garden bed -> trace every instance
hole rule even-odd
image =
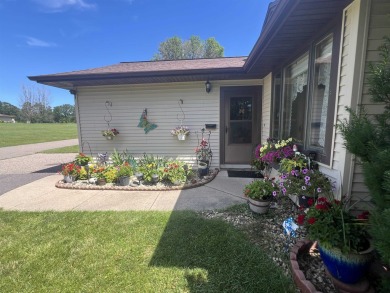
[[[141,184],[139,186],[136,177],[131,178],[132,185],[126,186],[121,186],[114,183],[108,183],[104,185],[100,186],[93,183],[89,183],[88,180],[78,180],[74,182],[70,183],[65,183],[63,179],[59,181],[54,185],[58,188],[68,189],[89,190],[110,190],[133,191],[158,191],[177,190],[181,190],[199,187],[212,181],[217,175],[219,171],[218,169],[210,170],[210,174],[201,178],[194,178],[180,185],[174,185],[170,183],[159,182],[156,184],[144,184],[141,180]]]

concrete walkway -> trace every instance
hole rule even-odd
[[[0,208],[8,210],[31,211],[70,211],[74,210],[83,211],[107,211],[144,210],[142,211],[155,210],[202,210],[221,209],[236,204],[245,203],[246,199],[242,197],[244,185],[252,181],[251,179],[243,178],[229,178],[226,171],[221,171],[214,180],[204,186],[186,190],[164,191],[124,191],[102,190],[81,190],[59,189],[54,186],[57,181],[62,179],[62,175],[51,175],[22,186],[8,192],[0,196]]]
[[[186,190],[164,191],[124,191],[102,190],[80,190],[60,189],[55,187],[55,183],[62,179],[62,175],[55,174],[60,170],[61,164],[74,160],[75,154],[40,154],[35,152],[66,146],[77,145],[79,140],[69,140],[17,146],[13,147],[0,148],[0,208],[9,210],[32,211],[45,211],[50,210],[59,211],[86,210],[90,211],[99,210],[200,210],[222,209],[232,205],[247,202],[242,196],[244,186],[253,180],[245,178],[229,178],[226,171],[221,171],[213,181],[201,187]]]
[[[0,148],[0,160],[19,157],[34,154],[45,150],[63,147],[68,146],[78,145],[78,139],[71,139],[67,140],[48,142],[40,143],[15,146],[5,147]]]

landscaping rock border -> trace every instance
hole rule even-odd
[[[177,186],[173,185],[165,185],[161,184],[155,185],[146,185],[142,184],[139,186],[123,186],[108,184],[100,186],[93,184],[87,182],[86,180],[82,181],[78,181],[71,183],[66,183],[62,180],[58,181],[55,185],[55,187],[64,189],[81,190],[105,190],[128,191],[159,191],[180,190],[189,189],[199,187],[204,185],[212,181],[216,177],[219,172],[219,169],[213,169],[208,176],[201,178],[194,179],[182,185]]]

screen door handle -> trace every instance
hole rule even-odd
[[[226,135],[228,132],[228,128],[229,127],[225,126],[225,131]]]

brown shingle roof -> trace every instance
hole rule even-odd
[[[241,69],[245,63],[246,57],[230,57],[228,58],[200,59],[185,60],[155,61],[131,62],[122,62],[117,64],[101,67],[84,70],[53,74],[57,76],[66,75],[75,75],[100,74],[137,73],[179,71],[187,71],[217,69]]]

